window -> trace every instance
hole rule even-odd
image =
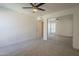
[[[48,34],[53,33],[57,32],[56,31],[56,22],[50,22],[52,21],[48,22]]]
[[[55,33],[56,27],[56,23],[51,23],[50,28],[51,32],[50,30],[51,33]]]

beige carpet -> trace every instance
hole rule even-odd
[[[11,56],[9,55],[14,56],[79,56],[79,51],[72,48],[72,38],[68,37],[60,36],[51,36],[53,37],[49,37],[48,40],[37,39],[26,41],[28,42],[23,42],[19,44],[20,43],[13,45],[1,48],[0,49],[0,55],[7,55]]]

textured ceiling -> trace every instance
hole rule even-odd
[[[32,16],[35,15],[33,16],[38,16],[42,15],[40,16],[45,15],[51,13],[57,12],[63,10],[75,7],[79,6],[79,4],[77,3],[47,3],[40,7],[42,8],[46,10],[47,11],[39,11],[35,13],[32,12],[32,9],[22,9],[22,7],[30,7],[30,4],[26,3],[8,3],[4,4],[2,3],[1,2],[0,7],[5,7],[13,10],[20,13],[32,15]]]

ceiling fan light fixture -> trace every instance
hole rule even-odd
[[[37,12],[37,9],[35,8],[33,8],[33,13]]]
[[[23,9],[32,9],[33,13],[37,12],[38,10],[45,11],[44,9],[40,8],[38,8],[44,4],[46,3],[30,3],[31,7],[23,7]]]

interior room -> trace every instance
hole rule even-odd
[[[79,3],[0,3],[0,56],[79,56]]]

